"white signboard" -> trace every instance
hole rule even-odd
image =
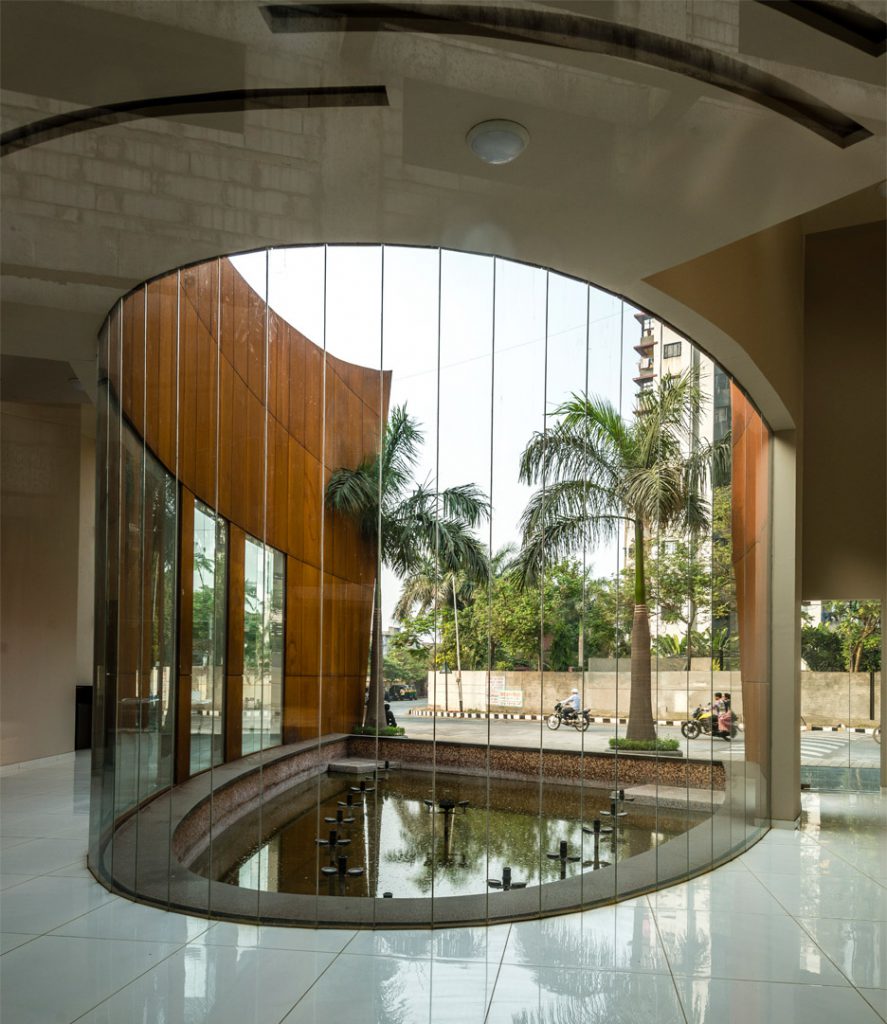
[[[490,675],[490,694],[489,699],[490,705],[519,708],[523,707],[523,689],[507,689],[505,675]]]

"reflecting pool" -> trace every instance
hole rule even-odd
[[[393,770],[365,782],[366,794],[355,776],[327,775],[292,789],[266,803],[219,837],[192,869],[232,885],[272,892],[396,898],[479,894],[490,891],[489,879],[502,879],[503,868],[510,866],[513,882],[535,885],[595,870],[594,835],[584,832],[599,817],[604,830],[610,829],[610,794],[605,790],[555,784]],[[597,864],[616,863],[645,852],[701,823],[708,815],[683,808],[677,810],[624,803],[614,839],[606,830],[600,838]],[[563,840],[567,842],[567,860],[559,856]],[[335,848],[329,846],[331,831],[335,831]]]

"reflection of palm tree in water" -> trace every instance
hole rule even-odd
[[[501,808],[488,806],[485,780],[438,778],[434,799],[470,800],[468,811],[455,810],[446,844],[443,813],[432,813],[423,801],[432,797],[427,778],[400,776],[389,781],[389,793],[398,790],[403,797],[386,805],[395,809],[399,834],[397,849],[382,853],[384,863],[416,866],[410,882],[422,895],[437,890],[444,894],[486,890],[486,877],[498,877],[504,865],[512,866],[514,879],[536,884],[560,878],[560,862],[547,859],[546,853],[557,850],[560,840],[567,839],[570,853],[591,857],[590,839],[582,846],[582,811],[587,818],[597,816],[609,802],[605,794],[551,787],[540,796],[536,783],[503,782],[494,798]],[[657,844],[657,830],[667,835],[686,829],[688,823],[683,815],[664,817],[654,809],[631,808],[631,823],[619,829],[618,860],[645,852]],[[568,876],[580,871],[579,865],[569,864]]]
[[[579,842],[579,823],[542,821],[536,816],[496,810],[473,804],[466,810],[457,809],[453,814],[449,829],[445,830],[445,815],[436,809],[433,813],[423,804],[416,801],[394,803],[401,825],[401,849],[385,855],[388,862],[415,864],[418,869],[412,881],[423,894],[445,883],[447,891],[460,892],[470,891],[471,883],[480,891],[485,891],[487,874],[500,870],[503,864],[509,864],[522,880],[537,881],[545,842],[557,844],[550,836],[571,837],[571,842]]]

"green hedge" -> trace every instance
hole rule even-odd
[[[611,738],[608,743],[611,749],[634,751],[676,751],[680,749],[680,744],[678,740],[674,739],[634,740],[626,738]]]
[[[405,731],[404,727],[385,726],[378,730],[370,726],[359,725],[354,727],[354,733],[360,735],[383,736],[401,736],[405,735]]]

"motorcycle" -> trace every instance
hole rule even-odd
[[[701,734],[711,736],[714,730],[717,734],[717,714],[710,708],[699,705],[692,713],[690,718],[681,724],[681,731],[686,739],[695,739]],[[735,737],[738,731],[736,715],[731,712],[731,728],[730,732],[731,738]]]
[[[556,702],[554,712],[546,718],[547,727],[552,730],[558,729],[562,723],[573,727],[580,732],[585,732],[590,725],[589,708],[574,713],[570,707],[562,702]]]

